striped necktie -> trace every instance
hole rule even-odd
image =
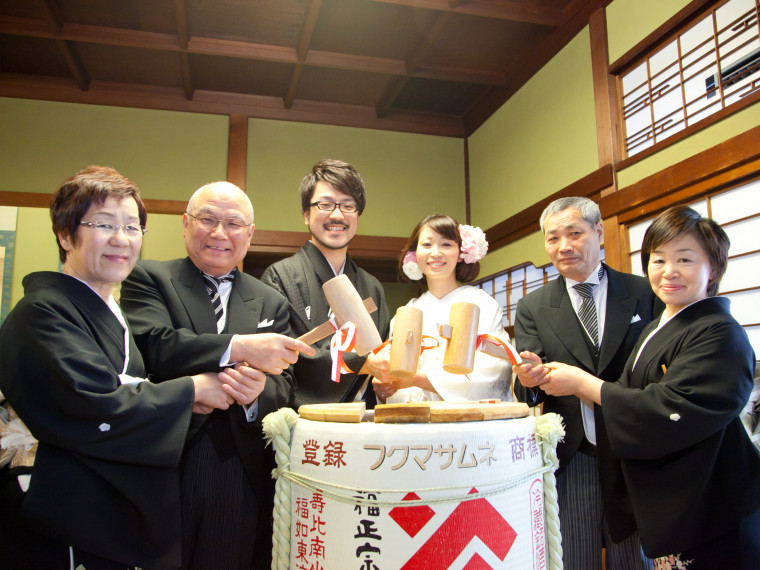
[[[596,308],[593,296],[593,291],[597,284],[587,283],[580,283],[573,286],[582,299],[582,303],[578,313],[579,318],[595,347],[599,348],[599,344],[598,322]],[[600,283],[603,276],[603,267],[600,267],[599,274]]]
[[[220,327],[220,322],[224,315],[224,310],[218,288],[222,282],[229,282],[233,281],[237,273],[237,268],[234,268],[231,272],[219,277],[215,277],[202,272],[202,276],[205,282],[207,292],[209,295],[217,324],[217,331]]]

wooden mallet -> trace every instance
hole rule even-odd
[[[355,349],[356,353],[360,355],[366,354],[382,343],[380,336],[370,314],[378,309],[372,299],[362,301],[357,291],[346,275],[340,275],[324,283],[322,287],[339,328],[348,322],[355,323],[357,330]],[[308,344],[312,344],[334,333],[335,329],[330,321],[326,321],[297,339]]]
[[[390,375],[406,378],[413,376],[416,372],[419,360],[422,340],[422,331],[423,313],[418,307],[399,307],[396,312],[391,343],[390,360]]]
[[[479,307],[471,303],[461,302],[452,304],[449,325],[443,324],[439,327],[441,337],[448,339],[444,357],[443,369],[451,373],[458,374],[469,374],[473,370],[475,351],[477,350],[498,358],[509,360],[514,364],[519,364],[522,360],[516,350],[512,349],[511,353],[501,346],[488,342],[482,342],[478,347],[478,337]]]

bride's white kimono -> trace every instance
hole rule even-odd
[[[509,340],[502,324],[502,310],[498,303],[485,292],[473,286],[463,285],[453,291],[440,300],[428,291],[419,297],[411,300],[407,305],[421,309],[423,313],[423,334],[438,339],[438,347],[422,351],[417,369],[425,373],[438,394],[416,387],[401,389],[388,399],[388,403],[415,401],[462,401],[486,399],[511,400],[511,366],[509,361],[493,357],[478,351],[475,356],[473,372],[467,375],[456,375],[444,371],[442,366],[447,339],[440,337],[438,328],[440,323],[448,323],[452,303],[467,302],[478,305],[480,312],[478,334],[490,334],[504,341]],[[394,322],[390,324],[392,332]]]

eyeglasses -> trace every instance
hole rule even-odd
[[[132,224],[117,225],[105,222],[97,222],[81,221],[79,225],[92,228],[104,235],[109,236],[116,234],[122,228],[127,237],[133,238],[144,235],[148,230],[143,226]]]
[[[214,217],[205,215],[203,216],[195,216],[188,213],[188,216],[194,219],[200,228],[206,231],[213,231],[221,223],[226,233],[233,235],[241,234],[246,231],[251,224],[244,224],[239,221],[229,220],[220,220]]]
[[[329,201],[319,201],[310,204],[310,206],[316,206],[320,211],[329,212],[333,212],[338,207],[342,213],[355,213],[359,210],[357,204],[353,203],[337,203]]]

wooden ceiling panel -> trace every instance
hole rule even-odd
[[[186,0],[190,33],[195,36],[207,37],[289,47],[294,48],[297,43],[308,5],[308,0]]]
[[[142,22],[140,16],[140,3],[136,0],[68,0],[64,1],[46,0],[32,0],[36,3],[47,5],[54,11],[58,13],[63,21],[80,24],[136,30],[141,29]]]
[[[393,107],[395,109],[423,113],[430,113],[434,114],[464,116],[469,109],[473,100],[477,100],[485,91],[487,87],[480,85],[421,79],[409,79],[395,101]]]
[[[374,73],[359,73],[333,69],[323,69],[305,68],[302,74],[296,95],[297,99],[326,102],[336,102],[342,104],[373,107],[387,87],[388,83],[388,76]]]
[[[43,3],[38,1],[20,0],[3,0],[0,3],[0,8],[3,15],[14,17],[27,18],[44,19],[45,15]]]
[[[0,96],[201,112],[331,124],[458,137],[468,136],[574,37],[592,13],[611,0],[0,0]]]
[[[553,28],[543,26],[470,16],[458,16],[450,19],[442,31],[437,42],[428,49],[424,59],[424,64],[470,67],[481,69],[504,71],[515,58],[515,54],[524,49],[524,45],[534,42],[538,43],[553,32]]]
[[[320,10],[318,22],[313,36],[311,49],[329,52],[343,52],[374,57],[395,59],[403,61],[422,42],[436,20],[438,13],[434,11],[366,1],[348,0],[323,0]]]
[[[55,42],[51,40],[4,35],[0,35],[0,72],[60,77],[70,77],[67,65]]]
[[[283,97],[286,91],[291,73],[291,66],[263,61],[234,58],[195,55],[190,58],[190,68],[194,86],[197,89],[212,91],[251,94],[279,97]]]
[[[92,80],[126,83],[144,85],[154,85],[164,87],[178,87],[182,84],[177,53],[154,51],[144,49],[116,46],[99,46],[89,43],[75,44],[84,66]]]

